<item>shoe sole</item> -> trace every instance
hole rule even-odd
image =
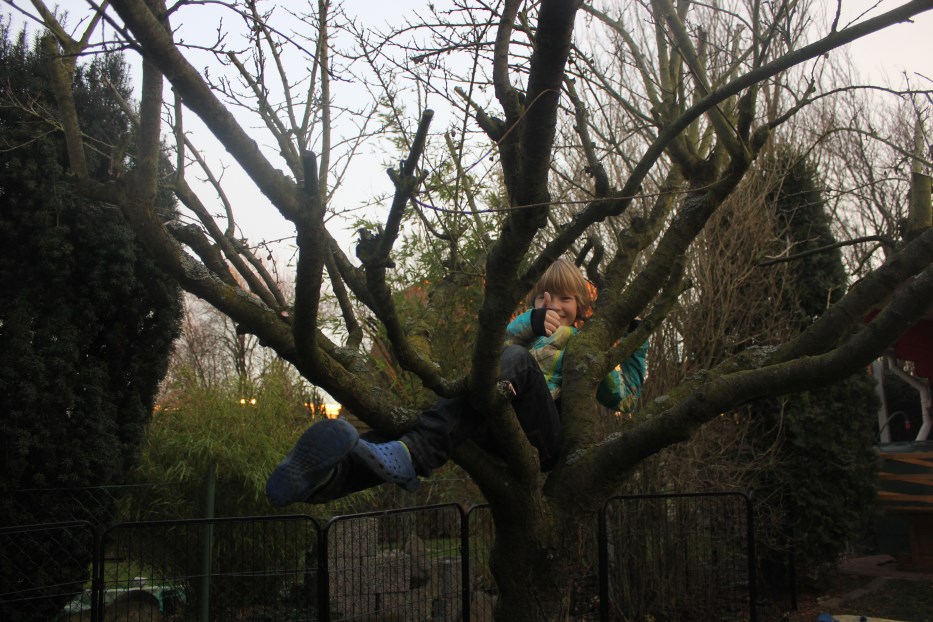
[[[273,506],[279,507],[306,500],[328,477],[335,466],[353,451],[358,442],[359,437],[355,428],[346,421],[339,419],[327,419],[312,426],[304,432],[291,451],[279,464],[267,480],[266,493],[268,499]]]
[[[399,452],[387,450],[385,445],[365,442],[359,442],[352,450],[353,455],[360,459],[370,470],[386,482],[393,483],[411,493],[419,489],[420,483],[409,455],[401,456]],[[400,452],[406,452],[402,448]]]

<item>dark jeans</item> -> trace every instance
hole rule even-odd
[[[561,448],[562,434],[559,412],[537,363],[525,348],[512,345],[504,349],[499,362],[499,380],[510,382],[516,394],[511,403],[519,422],[529,441],[538,451],[541,467],[545,472],[555,465]],[[472,440],[488,452],[501,455],[498,444],[481,414],[473,410],[465,397],[442,399],[421,414],[415,426],[399,439],[409,448],[417,474],[426,476],[449,460],[455,448],[466,440]],[[320,503],[341,497],[356,491],[379,485],[384,482],[351,455],[344,463],[338,465],[337,474],[332,483],[318,493],[312,501]],[[370,436],[367,440],[384,440]]]

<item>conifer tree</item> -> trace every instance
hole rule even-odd
[[[877,400],[870,374],[861,372],[827,387],[778,399],[761,400],[752,405],[755,446],[759,452],[778,446],[774,467],[761,471],[756,477],[758,501],[778,509],[777,533],[770,539],[771,545],[791,544],[799,569],[810,576],[837,559],[850,542],[863,533],[869,522],[875,497],[876,461],[873,449]],[[794,258],[791,281],[786,284],[794,294],[785,297],[779,313],[786,320],[788,333],[801,332],[845,293],[846,279],[839,249],[821,250],[835,243],[817,169],[792,150],[786,149],[777,153],[773,164],[784,173],[769,202],[777,213],[778,236]],[[777,551],[765,551],[765,559]]]
[[[0,137],[5,155],[0,172],[0,355],[0,429],[4,450],[0,459],[0,514],[4,525],[30,524],[72,520],[102,521],[111,509],[107,502],[77,499],[67,493],[11,493],[28,489],[71,488],[119,483],[131,463],[142,438],[179,324],[179,288],[145,256],[117,207],[81,198],[69,180],[63,139],[44,115],[54,107],[38,45],[29,43],[24,31],[12,38],[8,25],[0,24]],[[75,85],[79,115],[87,120],[88,136],[97,147],[91,165],[101,170],[120,165],[120,147],[132,139],[131,125],[107,89],[110,84],[128,98],[126,69],[119,55],[105,55],[80,69]],[[58,575],[31,579],[44,585],[73,582],[79,591],[90,565],[88,550],[73,550],[69,556],[38,549],[54,543],[37,542],[19,549],[24,556],[51,561],[41,570]],[[30,611],[2,611],[2,619],[46,619],[53,611],[36,611],[38,600],[26,600]],[[18,563],[13,553],[3,556],[2,576],[35,565]],[[62,603],[48,598],[46,605],[60,608]]]

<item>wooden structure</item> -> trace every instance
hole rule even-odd
[[[879,382],[879,393],[882,398],[882,408],[879,414],[879,429],[883,445],[879,446],[881,460],[879,500],[881,508],[886,515],[903,521],[906,527],[909,552],[897,555],[899,569],[919,571],[933,571],[933,440],[933,419],[930,382],[933,377],[933,313],[929,313],[914,325],[895,343],[886,359],[889,369],[918,391],[922,421],[913,441],[904,443],[888,443],[891,439],[888,425],[895,414],[889,413],[883,390],[883,364],[877,362],[873,369]],[[903,365],[903,361],[910,361],[910,366]]]
[[[883,464],[880,476],[882,488],[878,494],[884,513],[903,519],[907,527],[910,553],[898,555],[898,567],[905,570],[922,571],[933,571],[933,445],[926,443],[928,451],[880,451]]]

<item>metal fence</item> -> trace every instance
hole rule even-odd
[[[22,622],[43,622],[56,619],[64,603],[83,596],[85,583],[97,567],[94,552],[98,550],[98,531],[86,520],[27,526],[0,527],[0,575],[3,579],[0,589],[0,620]]]
[[[328,587],[327,598],[321,597],[321,618],[335,620],[380,619],[416,620],[453,620],[470,614],[464,610],[470,603],[463,595],[469,594],[469,556],[461,554],[470,543],[464,531],[467,521],[458,505],[439,505],[420,508],[337,517],[325,526],[325,545],[320,551],[326,556],[320,566],[325,575],[321,585]]]
[[[488,565],[494,532],[489,506],[477,506],[466,512],[456,503],[335,517],[323,525],[304,515],[138,522],[96,528],[87,522],[0,529],[0,563],[4,577],[17,577],[0,585],[0,619],[27,622],[113,622],[238,620],[245,622],[385,620],[491,621],[496,589]],[[600,560],[591,591],[583,599],[597,603],[591,612],[578,613],[577,620],[762,621],[757,608],[753,521],[747,496],[732,494],[621,497],[610,500],[601,513],[593,558]],[[48,569],[69,558],[70,579],[57,578]]]
[[[677,621],[715,620],[720,621],[758,620],[755,576],[754,531],[750,500],[745,495],[725,493],[701,495],[654,495],[617,497],[608,501],[600,518],[601,579],[600,584],[601,616],[603,620],[651,619]]]
[[[320,540],[320,530],[316,521],[307,515],[140,522],[115,525],[104,532],[101,543],[105,558],[100,562],[97,584],[106,587],[102,594],[102,620],[125,620],[144,600],[146,613],[141,619],[204,620],[308,620],[315,609],[315,586],[317,582],[317,567],[313,559]]]

